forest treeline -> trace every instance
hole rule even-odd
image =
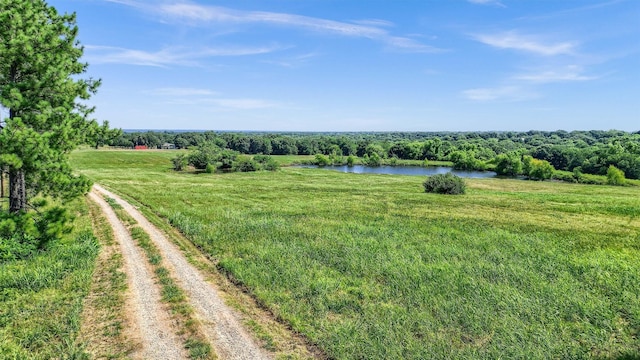
[[[527,156],[547,162],[555,169],[578,173],[605,175],[611,165],[623,171],[627,179],[640,179],[640,131],[633,133],[615,130],[571,131],[555,131],[499,132],[401,132],[341,133],[276,133],[244,132],[175,132],[167,131],[125,132],[110,141],[109,145],[129,148],[139,145],[144,145],[150,148],[160,148],[164,144],[172,144],[177,148],[193,148],[208,144],[236,151],[243,154],[288,155],[336,155],[365,157],[369,158],[450,161],[458,168],[479,170],[500,168],[501,163],[506,166],[509,158],[522,158]]]

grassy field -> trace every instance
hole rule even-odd
[[[75,167],[95,180],[146,205],[181,229],[191,240],[216,259],[225,274],[247,287],[259,301],[322,349],[331,358],[359,359],[380,358],[481,358],[555,358],[638,359],[640,355],[640,187],[619,187],[493,179],[468,180],[468,195],[455,197],[422,193],[422,177],[346,174],[324,170],[289,168],[276,172],[213,174],[176,173],[170,170],[172,152],[83,151],[72,154]]]
[[[51,249],[27,260],[13,261],[0,263],[0,359],[36,359],[69,358],[78,359],[85,358],[84,346],[76,341],[80,327],[83,300],[89,290],[96,256],[99,250],[98,242],[92,233],[91,222],[87,206],[82,198],[69,204],[76,216],[75,230]]]

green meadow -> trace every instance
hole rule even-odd
[[[9,260],[0,262],[0,359],[82,359],[86,358],[85,345],[76,340],[80,330],[83,300],[89,291],[95,263],[99,250],[99,244],[92,232],[91,218],[85,200],[81,198],[67,205],[75,216],[75,230],[47,249],[26,260]]]
[[[177,151],[105,151],[83,150],[71,154],[75,169],[165,218],[218,263],[219,270],[244,287],[273,314],[319,347],[329,358],[346,359],[494,359],[498,358],[635,359],[640,358],[640,186],[620,187],[497,179],[467,179],[467,195],[452,196],[423,193],[423,177],[347,174],[318,169],[284,168],[277,172],[210,174],[172,171],[170,159]]]

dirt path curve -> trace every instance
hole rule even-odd
[[[214,347],[219,358],[224,359],[252,360],[269,359],[272,358],[265,350],[259,347],[254,339],[244,330],[237,315],[222,300],[214,286],[205,280],[204,276],[193,266],[189,263],[178,248],[170,241],[134,207],[116,195],[98,185],[94,185],[94,190],[115,199],[138,223],[148,234],[160,251],[168,266],[172,271],[177,283],[187,294],[190,302],[198,317],[202,321],[205,334]]]
[[[133,356],[142,359],[186,359],[187,357],[182,344],[171,325],[169,314],[163,307],[159,288],[154,282],[154,276],[148,266],[146,257],[136,245],[130,234],[111,208],[101,196],[94,192],[89,194],[91,199],[99,205],[113,229],[116,240],[119,244],[123,255],[124,266],[131,295],[126,306],[134,315],[132,316],[135,323],[135,329],[126,329],[140,338],[143,349]]]

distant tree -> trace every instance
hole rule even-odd
[[[93,129],[93,133],[94,145],[96,149],[107,144],[110,144],[114,140],[120,137],[124,132],[120,129],[113,129],[109,127],[109,122],[105,120],[101,126],[95,125]]]
[[[471,150],[463,151],[465,150],[460,150],[450,153],[449,157],[453,163],[455,169],[462,170],[485,170],[485,164],[481,161],[475,158],[474,152]]]
[[[515,153],[511,153],[507,154],[498,154],[494,160],[496,166],[495,170],[498,175],[511,176],[515,176],[521,173],[523,165],[519,154]]]
[[[422,150],[423,154],[422,154],[424,158],[431,160],[440,160],[442,155],[442,140],[438,138],[429,139],[424,142]]]
[[[369,144],[366,148],[365,150],[365,154],[369,156],[370,159],[375,153],[375,157],[378,161],[379,160],[384,157],[385,153],[386,153],[384,149],[381,145],[375,144]]]

